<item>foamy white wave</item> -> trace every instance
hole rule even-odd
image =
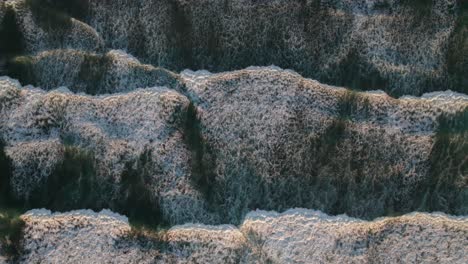
[[[453,217],[441,214],[414,213],[398,217],[380,218],[373,221],[365,221],[344,216],[330,216],[319,211],[303,209],[292,209],[282,213],[261,211],[249,212],[239,228],[229,225],[212,226],[187,224],[173,227],[166,231],[158,231],[159,235],[147,234],[149,240],[145,243],[140,243],[142,237],[138,238],[132,236],[126,217],[104,210],[98,213],[87,210],[80,210],[63,213],[52,213],[44,209],[30,211],[22,216],[26,223],[24,245],[26,251],[20,262],[26,263],[46,257],[48,262],[90,262],[147,263],[153,261],[156,255],[161,262],[174,261],[180,263],[264,263],[268,261],[283,263],[346,263],[366,261],[372,262],[384,259],[390,261],[402,260],[406,262],[427,261],[437,257],[439,263],[464,263],[468,260],[465,253],[468,248],[464,234],[468,231],[468,217]]]

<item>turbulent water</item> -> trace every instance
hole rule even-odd
[[[468,59],[468,7],[464,0],[378,0],[358,1],[336,0],[221,0],[129,0],[101,1],[12,0],[0,2],[0,104],[0,262],[81,263],[468,263]],[[12,210],[24,215],[17,218]]]

